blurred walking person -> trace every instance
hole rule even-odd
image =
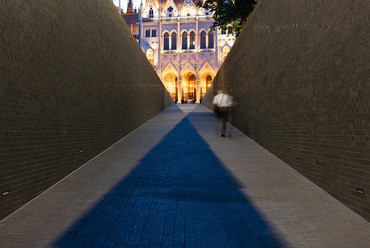
[[[227,94],[222,90],[219,90],[217,95],[215,96],[213,101],[214,109],[215,113],[220,117],[222,122],[221,131],[221,137],[225,137],[225,133],[226,129],[227,121],[232,119],[232,109],[233,101],[231,96]]]

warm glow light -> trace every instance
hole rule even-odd
[[[212,84],[208,84],[208,87],[212,86],[210,85]]]
[[[190,87],[192,87],[192,84],[190,84]]]

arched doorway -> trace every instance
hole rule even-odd
[[[188,88],[188,103],[190,103],[190,98],[191,100],[191,102],[194,103],[196,98],[196,79],[194,74],[191,74],[188,79],[188,84],[187,82]]]
[[[209,87],[210,87],[213,80],[212,76],[211,75],[207,75],[206,80],[206,89],[207,91]]]
[[[153,66],[154,64],[154,54],[152,49],[148,49],[146,54],[149,61]]]
[[[204,96],[206,92],[211,86],[212,82],[214,78],[214,75],[211,71],[207,70],[202,73],[200,79],[200,98],[202,99]]]
[[[174,73],[170,72],[166,74],[164,78],[164,83],[168,92],[170,93],[172,100],[173,98],[174,103],[178,102],[177,101],[178,92],[177,77]]]
[[[222,59],[225,60],[227,56],[230,51],[230,48],[226,46],[226,47],[223,48],[222,55],[223,56]]]

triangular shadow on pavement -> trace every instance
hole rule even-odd
[[[80,247],[228,247],[284,247],[283,243],[270,226],[241,192],[238,184],[231,174],[229,173],[189,121],[190,113],[155,147],[142,159],[140,164],[118,184],[113,189],[70,229],[56,240],[53,245],[63,248]]]

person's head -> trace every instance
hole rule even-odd
[[[218,94],[220,94],[224,92],[223,90],[218,90]]]

